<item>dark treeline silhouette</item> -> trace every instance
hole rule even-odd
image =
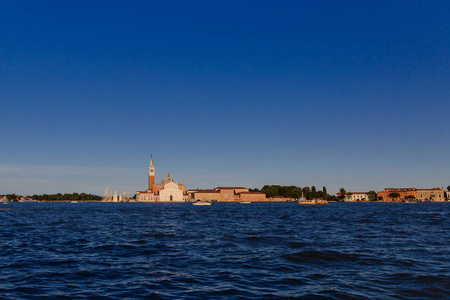
[[[66,193],[64,194],[59,193],[55,194],[48,194],[28,196],[33,199],[43,201],[69,201],[73,200],[82,201],[88,201],[90,200],[97,201],[102,199],[102,197],[97,195],[82,193],[74,193],[70,194]]]
[[[262,193],[265,193],[268,198],[276,196],[283,196],[287,198],[292,198],[297,199],[301,197],[305,197],[307,199],[319,198],[327,200],[336,197],[328,195],[327,190],[325,186],[321,190],[317,190],[315,186],[309,187],[303,187],[303,188],[295,186],[268,185],[265,185],[261,190]]]

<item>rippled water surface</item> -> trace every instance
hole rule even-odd
[[[311,206],[290,203],[238,204],[214,203],[210,206],[194,206],[190,204],[84,203],[14,203],[0,206],[0,275],[0,299],[59,298],[81,298],[104,299],[141,298],[166,299],[183,298],[202,299],[293,298],[316,299],[410,299],[450,298],[450,203],[403,204],[385,203],[334,203]]]

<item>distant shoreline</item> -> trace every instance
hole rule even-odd
[[[10,201],[7,203],[70,203],[74,204],[79,203],[129,203],[153,203],[157,204],[162,203],[160,204],[173,203],[193,203],[193,201],[177,202],[163,202],[157,201],[159,202],[153,201],[112,201],[90,200],[77,200],[71,201],[63,200],[65,201],[59,200],[46,200],[42,201]],[[338,201],[326,201],[329,203],[347,203],[345,204],[352,203],[397,203],[406,204],[429,203],[450,203],[450,201],[434,201],[412,202],[390,201],[354,201],[350,202]],[[253,201],[250,203],[296,203],[299,201]],[[241,203],[238,201],[218,201],[212,203]]]

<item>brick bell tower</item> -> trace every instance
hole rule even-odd
[[[152,190],[155,182],[155,174],[153,162],[152,155],[151,157],[149,168],[148,179],[148,190]]]

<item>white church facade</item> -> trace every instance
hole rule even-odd
[[[186,192],[186,186],[182,184],[175,183],[173,179],[169,173],[165,179],[161,180],[161,184],[155,184],[155,170],[152,157],[151,158],[149,167],[148,178],[148,189],[145,191],[136,191],[136,201],[143,202],[187,202],[189,198]]]

